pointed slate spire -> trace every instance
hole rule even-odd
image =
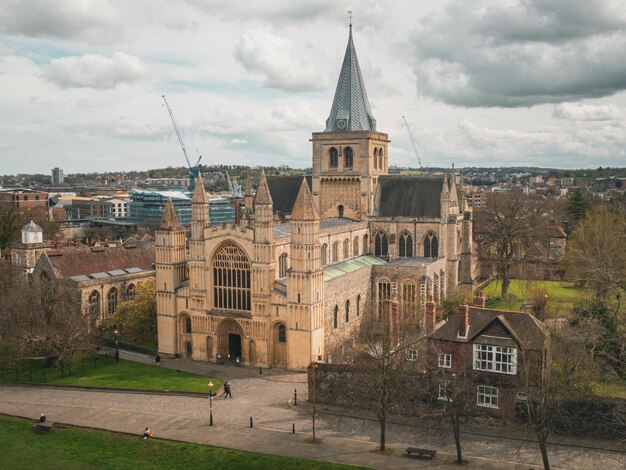
[[[266,177],[264,170],[262,168],[260,182],[256,192],[253,205],[257,206],[262,204],[267,205],[273,205],[273,201],[270,193]]]
[[[159,230],[174,231],[179,230],[183,230],[183,228],[179,221],[173,203],[170,197],[165,207],[159,228]]]
[[[208,197],[205,190],[202,177],[200,173],[199,173],[195,181],[195,187],[192,198],[192,203],[196,203],[207,204],[208,202]]]
[[[332,106],[330,115],[326,122],[325,132],[340,131],[353,131],[376,130],[376,122],[371,111],[357,57],[352,36],[352,25],[350,25],[349,39],[342,66]]]
[[[305,178],[303,178],[301,186],[292,210],[291,217],[292,220],[305,221],[318,220],[319,216],[316,208],[309,188]]]

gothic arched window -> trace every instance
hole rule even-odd
[[[278,342],[283,343],[287,342],[286,341],[286,328],[284,324],[280,324],[278,328]]]
[[[424,257],[429,258],[438,258],[438,238],[434,233],[430,232],[430,233],[426,234],[424,238]]]
[[[344,150],[344,164],[345,168],[352,168],[353,166],[353,151],[351,147],[346,147]]]
[[[383,317],[384,310],[385,306],[385,301],[391,299],[391,284],[389,280],[383,279],[378,282],[377,297],[378,309],[378,317],[379,319]]]
[[[91,317],[98,317],[100,314],[100,293],[94,289],[89,296],[88,305],[88,312]]]
[[[338,243],[336,240],[333,244],[332,249],[332,261],[333,263],[338,261],[339,252],[338,251]]]
[[[185,333],[187,334],[191,334],[192,332],[192,321],[190,317],[185,317],[184,324],[185,322]]]
[[[280,255],[279,260],[279,278],[283,278],[287,275],[288,263],[288,257],[287,253],[284,253]]]
[[[414,282],[409,280],[405,280],[402,284],[401,295],[401,307],[403,315],[403,319],[415,319],[417,311],[418,306],[417,301],[417,287]]]
[[[388,258],[388,248],[389,242],[387,234],[383,232],[376,233],[374,242],[375,246],[375,256],[383,258]]]
[[[321,247],[321,265],[323,266],[327,265],[327,248],[328,248],[327,244],[323,244]]]
[[[335,168],[339,167],[338,166],[338,152],[336,148],[332,146],[329,150],[329,166]]]
[[[359,241],[358,237],[355,237],[353,241],[353,257],[355,257],[359,256]]]
[[[333,325],[334,329],[337,329],[338,325],[338,307],[336,304],[334,308]]]
[[[399,252],[398,257],[413,257],[413,241],[412,237],[409,233],[405,232],[400,235],[399,240]]]
[[[374,169],[378,169],[378,148],[375,148],[374,151],[373,157],[374,165]]]
[[[363,236],[362,253],[365,254],[370,252],[369,242],[369,239],[367,234],[366,234]]]
[[[350,258],[349,248],[350,244],[350,243],[348,239],[345,239],[343,243],[343,259],[347,259]]]
[[[349,321],[350,304],[350,300],[346,300],[345,309],[345,322],[348,323]]]
[[[126,290],[126,294],[129,300],[131,300],[134,298],[135,294],[135,285],[131,283],[131,284],[128,285]]]
[[[107,298],[107,312],[109,316],[111,316],[115,313],[117,305],[118,299],[118,293],[117,289],[114,287],[108,291]]]
[[[360,308],[361,298],[360,293],[357,297],[356,306],[356,316],[359,317],[360,315]]]
[[[251,310],[251,286],[250,263],[248,258],[244,251],[237,245],[231,242],[227,242],[218,249],[213,256],[212,264],[213,268],[213,282],[214,286],[213,291],[215,308],[223,309],[249,311]]]

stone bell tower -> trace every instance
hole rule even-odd
[[[376,131],[376,122],[371,111],[357,57],[350,26],[349,38],[330,114],[326,122],[325,131],[312,134],[313,154],[313,176],[312,183],[313,197],[321,218],[336,217],[345,217],[357,220],[365,220],[372,210],[378,177],[388,173],[388,138],[387,134]]]

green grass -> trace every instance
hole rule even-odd
[[[626,384],[622,382],[606,382],[597,384],[597,394],[604,397],[626,399]]]
[[[533,290],[537,288],[542,288],[546,290],[548,295],[548,312],[553,315],[562,315],[570,313],[574,304],[578,301],[590,295],[592,293],[587,289],[576,287],[574,283],[557,281],[529,280],[513,279],[509,288],[509,299],[500,299],[501,289],[501,281],[493,281],[483,289],[483,293],[491,299],[487,302],[487,307],[496,309],[513,310],[519,310],[524,302],[528,300]]]
[[[99,365],[95,367],[85,367],[84,371],[79,367],[75,366],[71,375],[67,375],[69,371],[66,367],[62,378],[60,369],[47,369],[45,383],[138,389],[203,392],[208,392],[209,377],[188,373],[160,367],[123,360],[118,363],[111,359],[104,360],[103,356],[95,358]],[[41,364],[35,364],[31,375],[24,367],[17,377],[17,381],[28,382],[43,382],[43,377]],[[4,374],[6,380],[15,381],[16,377],[12,369],[7,369]],[[224,381],[216,378],[210,378],[214,385],[213,390],[217,390]],[[86,366],[92,364],[91,358],[85,361]]]
[[[154,439],[144,440],[139,436],[132,436],[110,432],[67,427],[57,428],[47,434],[35,434],[32,422],[0,415],[0,440],[2,447],[0,454],[0,468],[16,470],[29,469],[64,470],[122,470],[131,469],[154,470],[199,469],[262,469],[266,468],[283,469],[340,469],[355,468],[329,463],[308,461],[241,451],[230,450],[199,445]]]

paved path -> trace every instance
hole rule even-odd
[[[301,458],[325,460],[374,468],[397,469],[422,467],[447,468],[454,459],[454,442],[449,431],[389,423],[387,440],[394,453],[390,456],[381,456],[371,452],[375,448],[378,437],[378,423],[370,419],[321,412],[316,424],[317,433],[322,439],[322,444],[310,444],[305,441],[311,437],[310,405],[306,403],[306,374],[271,369],[258,376],[258,369],[212,365],[180,359],[163,361],[162,366],[223,378],[232,381],[234,400],[213,400],[214,427],[208,427],[209,400],[191,397],[76,391],[0,386],[0,412],[36,418],[42,411],[53,421],[138,434],[149,425],[159,437]],[[519,469],[540,468],[540,456],[536,443],[464,433],[463,445],[471,464],[467,468]],[[622,453],[596,450],[560,445],[550,445],[551,461],[555,468],[596,469],[626,468],[626,455]],[[405,458],[402,453],[405,447],[416,444],[421,447],[435,448],[440,452],[433,462]],[[149,363],[149,358],[124,353],[123,357]],[[298,388],[299,402],[295,407],[292,401],[294,388]],[[248,428],[250,415],[254,421],[254,429]],[[292,423],[298,432],[291,435]]]

